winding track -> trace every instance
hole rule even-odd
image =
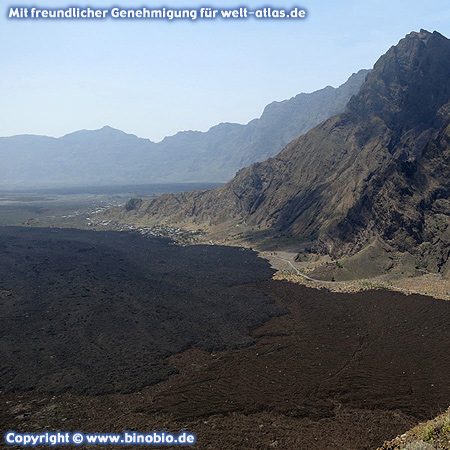
[[[276,255],[273,255],[275,258],[288,262],[291,267],[296,271],[297,275],[298,275],[310,281],[323,283],[327,283],[327,281],[320,280],[312,278],[305,274],[299,271],[292,263],[289,259],[283,258]]]

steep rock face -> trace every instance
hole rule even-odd
[[[374,237],[378,236],[401,251],[411,251],[422,265],[432,270],[447,271],[448,251],[444,249],[450,242],[447,237],[450,211],[448,207],[449,179],[448,139],[450,116],[450,42],[437,32],[431,34],[422,30],[419,34],[412,33],[389,51],[379,62],[358,95],[349,102],[349,109],[370,123],[374,118],[381,119],[386,126],[385,136],[389,137],[385,151],[377,154],[380,166],[372,169],[363,190],[345,216],[342,221],[322,235],[316,248],[337,257],[358,251]],[[359,97],[364,100],[366,107],[358,101]]]
[[[288,100],[268,104],[259,119],[254,119],[246,125],[223,123],[213,127],[206,133],[193,131],[181,132],[164,140],[156,145],[170,163],[167,167],[178,179],[214,181],[228,181],[241,168],[266,159],[277,154],[287,144],[295,138],[308,131],[321,122],[343,111],[349,99],[357,93],[369,70],[360,70],[338,88],[328,87],[308,94],[302,93]]]
[[[449,179],[448,146],[448,125],[450,118],[450,41],[438,33],[421,30],[408,35],[379,59],[357,95],[352,98],[344,112],[322,123],[306,134],[293,141],[275,157],[241,170],[227,185],[212,191],[161,197],[144,203],[136,214],[158,221],[184,221],[213,224],[226,220],[244,220],[249,224],[305,236],[319,236],[315,250],[337,257],[357,252],[376,237],[380,237],[398,249],[415,252],[426,267],[444,271],[448,257],[445,248],[450,242],[447,236]]]
[[[419,265],[433,271],[449,275],[450,237],[450,127],[448,124],[436,137],[430,141],[419,158],[412,161],[398,161],[381,177],[374,178],[362,196],[349,211],[345,219],[337,227],[321,237],[317,246],[318,251],[326,247],[325,251],[337,257],[360,250],[374,236],[378,236],[402,252],[409,252],[415,255]]]

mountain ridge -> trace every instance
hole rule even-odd
[[[417,266],[448,274],[448,255],[450,208],[447,198],[450,189],[447,145],[450,141],[450,41],[439,33],[422,30],[409,34],[384,54],[376,63],[357,94],[351,98],[345,111],[323,122],[290,143],[276,156],[242,169],[226,185],[212,191],[163,196],[143,203],[139,209],[127,213],[127,219],[215,226],[227,221],[238,223],[243,222],[256,229],[271,229],[276,232],[317,239],[313,252],[327,254],[333,258],[354,255],[376,239],[398,251],[410,251],[417,260]]]
[[[282,102],[274,102],[267,106],[260,118],[252,120],[246,125],[227,123],[215,125],[206,132],[190,131],[180,132],[157,143],[107,126],[97,130],[79,130],[59,138],[31,135],[22,135],[0,138],[0,154],[3,164],[0,168],[0,180],[5,188],[26,186],[43,187],[62,185],[82,185],[141,184],[159,182],[227,181],[242,167],[276,154],[285,144],[323,119],[340,112],[362,83],[367,73],[363,69],[352,76],[338,88],[327,88],[307,94],[301,94]]]

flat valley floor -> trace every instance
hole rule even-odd
[[[178,247],[166,239],[148,238],[129,233],[84,231],[68,229],[4,227],[0,229],[0,319],[2,323],[0,346],[0,429],[33,432],[55,430],[92,432],[153,431],[188,431],[197,434],[196,449],[373,449],[419,422],[432,417],[450,406],[450,302],[427,297],[380,290],[346,294],[329,292],[271,279],[274,270],[251,250],[216,246]]]

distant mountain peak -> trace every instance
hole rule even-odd
[[[241,168],[275,155],[290,141],[324,120],[342,111],[352,95],[356,93],[364,80],[364,76],[353,77],[339,88],[330,87],[308,94],[302,94],[299,102],[296,96],[287,101],[274,103],[272,109],[267,107],[260,118],[252,120],[246,125],[234,123],[222,123],[212,127],[207,132],[193,131],[183,131],[155,143],[106,125],[96,130],[82,130],[67,134],[61,138],[25,137],[0,138],[0,156],[9,164],[3,164],[0,171],[1,184],[14,187],[57,184],[68,186],[109,184],[139,184],[163,182],[217,182],[229,180]]]
[[[102,127],[102,128],[94,130],[89,130],[89,131],[97,133],[120,134],[128,134],[130,133],[125,133],[124,131],[114,128],[108,125],[106,125]]]
[[[108,125],[106,125],[101,128],[102,129],[92,130],[94,132],[100,132],[106,134],[112,134],[129,135],[136,136],[130,133],[127,133],[123,131],[112,127]]]

